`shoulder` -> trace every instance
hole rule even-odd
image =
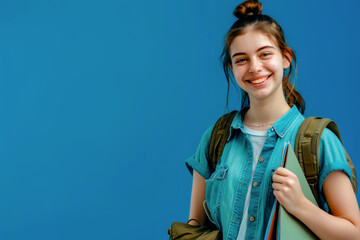
[[[334,132],[327,128],[326,127],[321,135],[319,147],[319,154],[323,153],[327,155],[336,155],[334,156],[340,157],[346,160],[346,156],[344,148],[339,138],[336,136]]]
[[[220,117],[210,126],[204,131],[200,141],[200,145],[206,146],[207,149],[209,144],[210,143],[211,137],[214,131],[216,133],[224,129],[227,129],[229,124],[231,125],[233,120],[234,120],[239,113],[238,111],[232,111],[232,112],[225,114]]]
[[[346,156],[344,148],[341,142],[337,136],[330,130],[326,127],[321,135],[319,147],[320,160],[324,161],[323,165],[327,162],[331,163],[332,162],[345,162],[346,164]]]
[[[321,137],[320,141],[324,144],[325,143],[331,143],[338,144],[342,145],[342,144],[339,139],[330,129],[326,128],[325,128],[321,136]]]
[[[319,150],[319,157],[320,189],[322,189],[322,184],[326,178],[331,172],[339,170],[345,172],[348,176],[351,181],[352,175],[351,170],[347,162],[346,155],[344,147],[338,137],[329,129],[325,128],[322,134],[320,139]]]
[[[210,141],[211,135],[213,131],[214,127],[214,125],[212,125],[208,127],[203,133],[200,141],[200,145],[208,145]]]

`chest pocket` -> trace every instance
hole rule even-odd
[[[220,218],[220,211],[219,207],[220,207],[223,200],[224,190],[224,186],[228,170],[228,168],[226,167],[220,167],[218,166],[215,171],[207,181],[206,179],[206,202],[211,215],[215,225],[221,229]]]

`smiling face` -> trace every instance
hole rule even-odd
[[[230,46],[231,67],[230,67],[238,84],[243,90],[249,94],[250,103],[259,100],[271,99],[280,100],[284,99],[282,84],[283,74],[284,70],[290,66],[290,62],[285,58],[276,44],[266,35],[260,32],[249,30],[245,34],[235,37]]]

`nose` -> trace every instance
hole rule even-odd
[[[249,72],[252,73],[259,72],[261,71],[262,65],[261,61],[259,59],[253,58],[255,59],[251,59],[249,67]]]

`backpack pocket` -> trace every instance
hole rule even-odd
[[[223,199],[224,190],[224,186],[228,170],[228,168],[226,167],[222,167],[218,166],[215,171],[206,182],[206,202],[214,224],[220,229],[221,229],[220,218],[220,207],[222,203]]]

